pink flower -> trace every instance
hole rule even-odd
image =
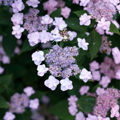
[[[64,18],[68,18],[70,14],[71,10],[70,8],[66,7],[65,7],[61,9],[61,14]]]
[[[10,62],[10,60],[8,56],[4,55],[2,58],[2,62],[5,64],[9,64]]]
[[[110,118],[111,116],[111,118],[115,117],[119,117],[119,105],[114,105],[116,106],[112,107],[111,112]]]
[[[118,72],[115,73],[115,78],[119,80],[120,80],[120,69],[116,71]]]
[[[15,119],[15,115],[13,113],[8,111],[9,112],[6,112],[4,116],[4,120],[14,120]]]
[[[102,88],[98,87],[96,91],[96,92],[98,96],[104,93],[105,93],[105,92],[104,88]]]
[[[69,36],[69,40],[72,41],[77,35],[77,33],[73,31],[69,31],[67,32]]]
[[[23,13],[17,13],[13,14],[13,16],[11,17],[11,21],[12,21],[14,25],[23,24]]]
[[[30,97],[31,95],[35,93],[34,89],[30,86],[27,87],[23,89],[25,90],[23,90],[26,94],[26,95]]]
[[[98,120],[98,118],[94,115],[88,114],[88,118],[85,119],[87,120]]]
[[[0,73],[1,75],[4,71],[4,68],[0,66]]]
[[[71,98],[68,98],[69,103],[67,104],[71,105],[75,103],[78,99],[76,96],[77,95],[73,95],[71,96],[69,97]]]
[[[75,102],[74,104],[73,104],[68,107],[69,113],[73,116],[77,113],[78,109],[77,111],[77,106]]]
[[[92,80],[99,81],[100,81],[100,79],[101,75],[99,71],[92,71]]]
[[[84,86],[81,87],[79,91],[81,95],[82,95],[86,94],[89,90],[89,86],[84,85]]]
[[[55,21],[53,21],[53,25],[54,25],[60,30],[62,30],[67,27],[67,25],[63,19],[62,17],[55,17]]]
[[[41,23],[44,24],[50,24],[54,21],[53,20],[49,15],[46,15],[41,17],[42,18]]]
[[[80,26],[81,25],[89,26],[91,22],[91,20],[90,22],[91,16],[86,14],[85,12],[83,15],[81,15],[80,19],[79,17],[80,22]]]
[[[95,71],[95,70],[99,69],[99,63],[95,61],[92,62],[88,65],[90,65],[90,69],[91,71]]]
[[[40,99],[36,98],[32,100],[30,100],[29,108],[30,107],[32,109],[37,109],[39,106],[39,100]]]
[[[85,120],[85,117],[83,113],[82,112],[78,112],[76,115],[75,120]]]
[[[103,76],[100,82],[99,81],[100,86],[101,84],[103,88],[106,88],[111,81],[108,77],[109,76]]]
[[[72,3],[75,4],[79,4],[79,1],[81,0],[73,0]]]
[[[26,3],[28,6],[31,6],[35,8],[38,7],[39,2],[40,4],[39,0],[27,0]]]
[[[15,0],[13,4],[11,5],[13,9],[13,12],[16,13],[23,10],[25,7],[22,1],[23,0]]]
[[[80,0],[81,2],[80,1],[80,6],[85,6],[91,1],[89,0]]]

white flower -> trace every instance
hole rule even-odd
[[[44,75],[49,69],[45,67],[45,64],[41,65],[38,65],[37,69],[38,73],[38,76],[44,76]]]
[[[90,79],[92,78],[92,75],[90,71],[88,71],[84,68],[83,68],[79,77],[81,80],[82,78],[85,83]]]
[[[91,20],[90,22],[91,16],[86,14],[85,12],[83,15],[81,15],[80,19],[79,17],[80,22],[80,26],[81,25],[89,26],[91,22]]]
[[[49,77],[47,80],[46,79],[44,83],[45,85],[46,86],[52,90],[55,90],[58,84],[59,84],[59,80],[58,80],[54,77],[52,75],[50,76]]]
[[[32,59],[36,65],[42,64],[40,63],[45,60],[44,56],[44,52],[42,51],[37,51],[32,54]]]
[[[73,31],[74,32],[71,31],[69,31],[67,32],[69,36],[69,40],[72,41],[77,35],[77,33]]]
[[[14,120],[15,119],[15,115],[11,112],[7,111],[9,112],[6,112],[3,118],[5,120]]]
[[[25,90],[22,90],[27,94],[25,95],[30,96],[35,93],[34,89],[30,86],[27,87],[23,89]]]
[[[81,0],[80,2],[80,6],[85,6],[91,1],[89,0]]]
[[[63,79],[60,81],[61,86],[61,90],[64,91],[73,89],[72,81],[71,81],[67,78]]]
[[[88,50],[88,46],[90,44],[86,42],[84,38],[83,39],[79,38],[77,38],[78,44],[78,46],[84,50]]]
[[[36,98],[32,100],[30,100],[29,108],[30,107],[32,109],[37,109],[39,106],[39,100],[40,99]]]

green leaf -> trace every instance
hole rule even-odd
[[[10,34],[6,34],[8,35],[4,35],[3,38],[2,45],[6,53],[9,57],[10,58],[11,58],[14,52],[14,50],[16,46],[16,40],[14,36]],[[11,31],[6,31],[9,32]]]
[[[87,13],[83,10],[81,10],[73,12],[79,17],[85,13]]]
[[[35,91],[35,94],[31,95],[30,98],[31,99],[39,98],[37,99],[41,100],[41,98],[47,93],[45,92],[39,91]]]
[[[67,23],[68,27],[69,27],[74,30],[78,32],[85,33],[83,32],[87,32],[87,27],[85,26],[80,26],[79,21],[79,19],[77,18],[69,18],[64,21]]]
[[[102,39],[100,35],[94,30],[90,33],[90,38],[91,36],[90,40],[91,39],[89,46],[89,48],[91,59],[92,60],[99,50],[101,46],[102,42]]]
[[[62,101],[53,106],[47,110],[48,112],[59,117],[60,119],[65,120],[75,120],[75,117],[71,116],[69,112],[68,111],[68,102],[69,101],[65,100],[63,101]]]
[[[6,86],[8,86],[10,83],[12,79],[12,75],[7,75],[5,76],[1,76],[0,79],[0,93],[1,93],[5,90]]]
[[[81,97],[77,102],[77,105],[78,103],[80,107],[83,111],[88,112],[93,112],[93,109],[95,105],[96,101],[95,97],[89,96],[83,96],[85,97]]]
[[[8,105],[6,100],[1,96],[0,97],[0,108],[9,108],[9,105]]]
[[[61,17],[61,8],[58,9],[54,11],[50,14],[50,17],[54,18],[55,17]]]
[[[33,47],[29,45],[28,39],[26,39],[23,44],[23,45],[19,54],[23,53],[24,52],[29,51],[37,47],[38,45],[33,46]]]
[[[109,31],[113,33],[120,34],[118,28],[111,22],[110,26],[110,30]]]

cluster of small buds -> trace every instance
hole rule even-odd
[[[99,95],[96,100],[96,106],[94,108],[93,113],[94,115],[99,116],[106,117],[107,115],[107,113],[111,108],[114,109],[113,107],[115,107],[117,105],[118,101],[117,101],[119,97],[120,99],[120,94],[118,90],[114,88],[115,89],[109,88],[107,89],[106,89],[104,93]],[[112,113],[111,115],[113,118],[113,112],[110,113]]]
[[[48,29],[48,25],[47,24],[43,24],[42,19],[42,17],[40,16],[38,16],[39,10],[34,8],[30,8],[27,14],[24,15],[24,21],[25,19],[24,25],[23,25],[25,30],[26,30],[30,33],[31,33],[38,31],[47,30]]]
[[[120,76],[119,78],[117,74],[119,74],[117,72],[119,71],[120,67],[119,63],[118,66],[111,58],[107,57],[105,57],[104,60],[105,61],[100,64],[100,73],[104,74],[104,75],[109,77],[111,79],[115,79],[113,78],[120,79]]]
[[[22,0],[15,0],[13,4],[11,4],[12,8],[14,13],[11,19],[11,21],[12,21],[14,26],[12,27],[13,31],[12,30],[12,35],[16,35],[14,36],[18,39],[20,39],[22,35],[22,33],[24,30],[24,28],[19,25],[22,25],[23,23],[23,13],[18,13],[21,11],[25,8],[24,4],[23,4]]]
[[[110,45],[111,47],[111,41],[109,41],[108,43],[107,38],[106,36],[102,36],[102,44],[100,48],[100,52],[103,53],[107,53],[105,54],[110,55],[111,51]]]
[[[6,54],[2,45],[3,36],[1,34],[0,36],[0,62],[2,62],[4,64],[9,64],[10,63],[10,59],[9,58]],[[4,71],[4,68],[0,65],[0,73],[1,75]]]
[[[43,3],[43,9],[48,11],[46,12],[49,14],[51,14],[54,10],[58,10],[56,9],[60,7],[62,8],[65,7],[65,2],[62,0],[48,0],[48,1]],[[68,9],[67,11],[69,12]],[[69,14],[68,12],[67,14]]]
[[[76,62],[75,58],[72,56],[77,56],[78,54],[78,48],[76,46],[72,47],[67,47],[63,48],[57,45],[54,45],[48,54],[46,54],[45,59],[46,57],[46,61],[49,66],[49,70],[52,75],[56,77],[59,77],[68,78],[74,74],[80,73],[80,69],[79,68],[75,62]]]
[[[14,0],[0,0],[0,5],[11,6]]]
[[[109,21],[113,20],[113,16],[116,12],[116,9],[114,5],[108,0],[90,0],[87,5],[87,6],[83,9],[86,10],[90,13],[92,18],[95,19],[100,20],[102,20],[100,19],[104,17],[106,19],[104,20],[109,20]],[[82,1],[84,0],[80,0]],[[81,5],[83,5],[82,3]]]

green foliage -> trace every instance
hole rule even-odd
[[[68,27],[72,29],[73,30],[77,31],[78,32],[84,33],[87,32],[87,27],[85,26],[80,26],[79,21],[79,19],[77,18],[69,18],[64,21],[67,23]]]
[[[111,22],[110,27],[110,31],[109,29],[110,32],[115,33],[120,35],[120,33],[117,27]]]
[[[10,83],[12,80],[12,75],[4,75],[6,76],[1,76],[0,79],[0,93],[2,93]]]
[[[87,12],[83,10],[81,10],[73,12],[79,17],[85,13],[87,13]]]
[[[96,101],[95,97],[89,96],[84,96],[80,98],[77,102],[77,105],[78,103],[80,107],[83,111],[87,112],[91,112],[89,113],[93,112],[93,109],[95,105]]]
[[[54,11],[50,14],[50,17],[54,18],[55,17],[61,17],[61,8],[58,9]]]
[[[59,117],[60,119],[65,120],[75,120],[75,117],[71,116],[69,112],[68,111],[68,101],[64,100],[65,101],[62,101],[53,106],[47,110],[48,112]]]
[[[100,35],[94,30],[90,33],[90,37],[91,41],[90,39],[89,50],[91,58],[91,61],[93,59],[99,50],[101,46],[102,42],[102,39]]]
[[[28,41],[28,39],[26,39],[23,43],[21,50],[19,54],[22,54],[24,52],[29,51],[36,48],[38,45],[38,44],[32,47],[32,45],[31,47]]]
[[[9,105],[8,105],[6,100],[5,100],[3,96],[0,96],[0,108],[9,108]]]

